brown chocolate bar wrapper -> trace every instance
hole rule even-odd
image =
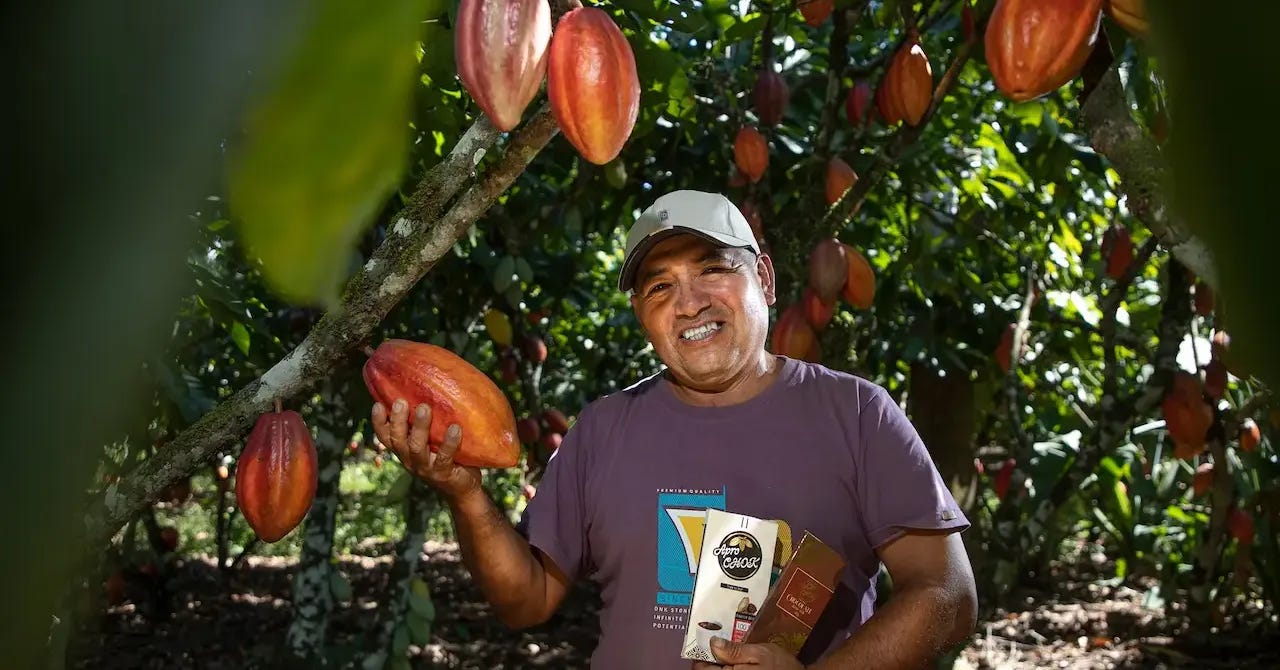
[[[846,562],[841,555],[820,541],[817,537],[806,531],[791,558],[759,609],[758,617],[745,638],[746,643],[776,643],[794,656],[798,654],[831,598]]]

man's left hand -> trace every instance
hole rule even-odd
[[[771,670],[804,670],[804,666],[795,658],[778,645],[770,643],[761,643],[751,644],[726,641],[721,638],[711,638],[711,652],[721,663],[715,664],[698,661],[693,661],[692,670],[718,670],[722,668],[736,669]]]

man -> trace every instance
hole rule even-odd
[[[923,667],[968,636],[975,623],[976,597],[972,573],[958,533],[970,525],[948,492],[909,420],[881,387],[858,377],[766,352],[769,306],[775,302],[774,270],[739,210],[723,195],[678,190],[660,197],[630,229],[618,288],[630,292],[634,313],[667,369],[585,407],[553,458],[517,532],[481,489],[479,471],[452,462],[461,433],[452,427],[436,455],[425,444],[430,412],[421,406],[411,421],[404,403],[371,412],[377,436],[414,472],[437,488],[448,502],[467,567],[503,622],[518,629],[547,621],[576,579],[589,576],[602,586],[601,634],[591,668],[653,670],[718,667],[679,658],[694,580],[691,529],[709,507],[782,522],[797,539],[806,529],[842,554],[848,563],[839,590],[801,654],[813,669]],[[773,644],[724,644],[712,649],[725,667],[802,669],[802,662]],[[874,612],[876,575],[882,561],[894,588],[888,605]]]

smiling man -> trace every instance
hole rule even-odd
[[[592,658],[592,669],[655,670],[718,667],[679,658],[688,618],[704,511],[713,508],[777,521],[788,537],[810,532],[841,553],[847,563],[837,592],[797,660],[772,644],[727,644],[712,648],[725,667],[741,668],[922,668],[969,635],[975,623],[976,597],[972,571],[958,534],[970,525],[944,485],[915,429],[882,387],[856,376],[766,352],[770,305],[775,302],[774,269],[737,207],[722,195],[686,190],[665,194],[640,216],[630,231],[618,288],[630,292],[634,313],[666,370],[586,406],[556,453],[517,531],[481,490],[479,471],[453,463],[460,433],[452,428],[437,454],[426,448],[427,408],[373,408],[375,432],[411,470],[440,490],[450,507],[466,565],[500,618],[511,627],[537,625],[553,615],[575,579],[590,578],[602,586],[601,637]],[[876,611],[876,576],[883,563],[895,587],[889,604]]]

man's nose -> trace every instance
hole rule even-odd
[[[696,279],[690,282],[682,282],[678,285],[677,299],[675,305],[678,316],[689,318],[696,317],[710,305],[709,295]]]

